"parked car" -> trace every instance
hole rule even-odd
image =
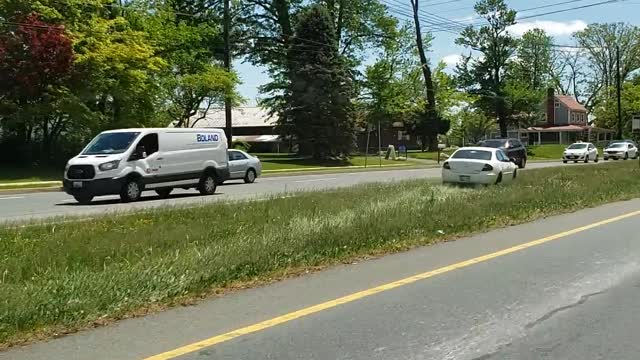
[[[257,177],[261,175],[262,167],[261,161],[255,156],[253,156],[243,151],[234,149],[228,151],[228,155],[230,175],[229,179],[243,179],[245,183],[253,183]]]
[[[606,147],[603,152],[603,157],[605,161],[609,159],[613,159],[615,160],[622,159],[626,160],[630,158],[634,159],[638,157],[638,148],[633,143],[627,142],[615,142]]]
[[[569,161],[574,161],[574,163],[581,161],[587,163],[592,160],[595,162],[599,162],[599,155],[597,147],[591,143],[583,142],[579,142],[573,144],[566,148],[562,155],[562,159],[563,163],[567,163]]]
[[[90,203],[95,196],[108,195],[120,195],[122,202],[138,201],[145,190],[154,190],[162,197],[168,197],[173,188],[194,188],[204,195],[210,195],[215,193],[217,185],[229,177],[226,136],[221,129],[202,129],[142,128],[140,129],[125,129],[106,131],[98,135],[75,157],[69,160],[66,166],[63,182],[64,190],[81,203]]]
[[[443,183],[459,183],[490,184],[505,183],[510,182],[517,177],[517,172],[518,166],[500,149],[484,147],[463,147],[454,152],[443,164],[442,171],[442,177]]]
[[[484,140],[479,143],[479,146],[483,147],[487,147],[499,149],[503,150],[505,154],[517,164],[519,168],[525,168],[527,160],[527,151],[525,147],[520,140],[516,139],[487,139],[489,140]]]

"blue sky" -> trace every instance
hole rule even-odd
[[[586,27],[589,23],[600,22],[625,22],[633,24],[640,24],[640,0],[627,0],[612,3],[524,20],[511,30],[516,34],[520,34],[529,29],[537,27],[546,30],[549,35],[553,36],[557,44],[572,44],[571,34]],[[445,4],[436,5],[445,1],[439,0],[421,0],[421,10],[452,20],[463,22],[468,22],[474,17],[473,6],[476,0],[450,0]],[[247,105],[254,105],[258,96],[258,86],[268,82],[269,78],[261,68],[236,60],[234,65],[243,83],[239,88],[240,93],[247,101]],[[453,67],[459,56],[464,50],[454,44],[456,35],[445,32],[437,32],[429,54],[432,64],[443,60]],[[528,16],[600,2],[603,0],[573,0],[575,2],[557,6],[523,12],[518,12],[520,17]],[[565,1],[555,0],[510,0],[507,5],[516,10],[548,5]],[[410,12],[409,0],[394,0],[393,2],[382,0],[397,9],[402,6],[398,2],[407,4],[404,11]],[[406,21],[406,17],[398,16],[402,21]],[[366,62],[371,62],[376,59],[371,58]]]

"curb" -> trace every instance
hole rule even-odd
[[[26,188],[10,189],[0,189],[0,195],[6,195],[27,194],[33,193],[56,192],[60,192],[64,190],[59,186],[53,186],[51,187]]]

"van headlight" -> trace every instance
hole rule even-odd
[[[115,160],[113,161],[107,162],[99,165],[99,169],[102,171],[107,171],[115,169],[117,169],[119,165],[120,161],[121,160]]]

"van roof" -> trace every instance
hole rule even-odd
[[[217,128],[126,128],[124,129],[116,129],[104,131],[104,133],[110,133],[131,132],[206,132],[217,131],[221,132],[224,130]]]

